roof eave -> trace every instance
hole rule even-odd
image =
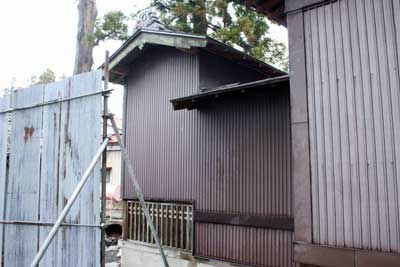
[[[130,38],[111,56],[109,61],[110,81],[119,84],[124,84],[124,79],[128,74],[130,64],[137,56],[143,52],[144,48],[150,45],[156,45],[174,47],[180,49],[205,48],[203,49],[212,50],[212,46],[214,46],[219,54],[229,53],[231,58],[239,63],[244,62],[251,68],[257,71],[273,76],[279,76],[288,74],[276,68],[226,44],[206,36],[176,32],[169,32],[145,30],[139,30]],[[99,67],[99,68],[103,68],[104,64]]]
[[[249,92],[258,90],[261,88],[273,89],[285,87],[289,87],[289,75],[284,75],[282,76],[254,81],[246,83],[238,84],[231,84],[219,87],[212,89],[188,96],[170,100],[174,110],[178,110],[187,109],[189,110],[197,108],[202,105],[223,97],[225,96]]]
[[[207,43],[207,38],[204,36],[192,35],[181,33],[177,33],[143,30],[139,30],[129,39],[110,57],[109,66],[110,72],[116,75],[110,75],[110,81],[116,83],[122,83],[123,77],[127,75],[126,70],[127,69],[123,61],[127,56],[135,51],[140,53],[147,44],[167,46],[183,49],[190,49],[196,47],[206,47]],[[99,67],[103,68],[104,64]]]

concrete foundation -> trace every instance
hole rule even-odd
[[[121,251],[121,267],[159,267],[163,266],[163,265],[158,248],[153,245],[132,241],[120,241]],[[190,252],[186,252],[181,250],[169,248],[164,248],[165,253],[167,257],[168,262],[171,267],[228,267],[239,266],[237,265],[233,265],[229,263],[214,260],[200,259],[193,257]]]

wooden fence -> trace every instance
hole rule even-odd
[[[175,203],[146,202],[149,212],[154,224],[161,243],[164,246],[192,251],[193,247],[193,206],[189,204]],[[155,244],[155,240],[152,236],[144,214],[143,207],[141,206],[139,201],[127,201],[126,217],[127,239],[146,243]]]
[[[44,240],[100,145],[101,141],[101,119],[102,103],[101,88],[102,71],[97,71],[74,76],[61,81],[45,85],[40,85],[24,89],[19,89],[0,99],[0,247],[3,257],[0,257],[0,266],[29,266],[39,247]],[[79,197],[66,217],[64,226],[60,229],[41,262],[40,266],[100,266],[100,220],[101,164],[98,163]],[[11,124],[7,119],[11,113]]]

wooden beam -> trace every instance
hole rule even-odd
[[[294,243],[294,259],[296,263],[306,264],[311,265],[329,267],[353,267],[354,261],[354,252],[349,249],[335,248],[308,244]]]
[[[295,241],[294,248],[294,258],[296,263],[308,265],[330,267],[374,267],[378,266],[391,267],[396,267],[400,266],[400,253],[388,253],[369,250],[365,250],[350,248],[342,248],[318,245],[311,244],[297,243]]]
[[[224,213],[201,211],[194,211],[194,221],[197,223],[209,223],[230,225],[263,228],[280,230],[293,231],[294,227],[294,221],[292,217],[286,216],[268,216],[254,215],[231,213]]]
[[[304,8],[308,8],[312,6],[317,5],[323,4],[329,2],[335,2],[338,0],[285,0],[285,13],[293,12]]]
[[[312,243],[312,225],[311,180],[310,162],[308,112],[306,71],[305,60],[305,49],[303,19],[303,12],[291,14],[287,16],[289,39],[290,69],[290,90],[291,112],[291,127],[292,131],[291,150],[292,165],[291,174],[293,181],[293,203],[294,207],[295,229],[294,240],[308,243]]]

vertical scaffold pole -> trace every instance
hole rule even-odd
[[[31,267],[37,267],[39,263],[55,236],[58,230],[70,209],[79,195],[83,187],[89,178],[91,173],[100,157],[107,146],[110,138],[106,138],[92,160],[89,166],[85,172],[67,203],[50,232],[43,243],[31,264]]]
[[[128,174],[131,179],[140,202],[144,212],[147,222],[157,246],[158,246],[164,265],[164,267],[169,267],[169,265],[165,255],[164,251],[160,242],[153,222],[151,218],[140,187],[136,177],[134,173],[132,165],[130,161],[124,144],[120,135],[116,124],[114,119],[113,114],[109,114],[108,117],[110,119],[111,123],[113,129],[121,149],[121,154],[125,163],[125,167],[127,168]]]
[[[100,266],[105,267],[105,231],[104,227],[106,222],[106,189],[107,167],[107,149],[105,149],[102,156],[101,185],[101,224],[104,226],[101,230],[101,253]],[[108,100],[109,94],[108,90],[109,76],[109,51],[105,51],[105,61],[103,74],[104,80],[104,91],[106,92],[103,96],[103,140],[107,139],[107,128]]]

